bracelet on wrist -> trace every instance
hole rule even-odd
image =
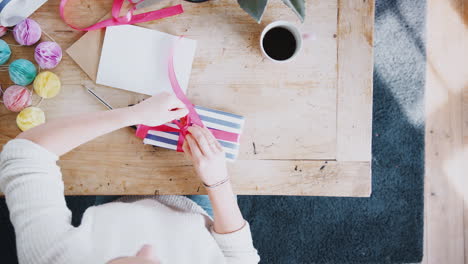
[[[209,185],[203,182],[203,185],[207,188],[208,188],[212,189],[225,184],[225,183],[229,181],[229,176],[224,179],[220,181],[213,184]]]

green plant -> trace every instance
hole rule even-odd
[[[252,17],[259,23],[260,23],[267,4],[269,0],[237,0],[240,7]],[[303,23],[305,16],[305,0],[282,0],[284,4],[291,8],[294,12],[300,19]]]

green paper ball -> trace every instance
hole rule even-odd
[[[0,65],[2,65],[8,61],[11,55],[11,50],[9,46],[5,41],[0,39]]]
[[[19,59],[12,62],[9,67],[9,72],[10,78],[15,84],[19,85],[24,86],[28,85],[33,82],[37,74],[37,71],[35,65],[31,62],[27,60],[23,59]]]

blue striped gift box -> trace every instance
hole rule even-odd
[[[244,117],[237,115],[217,110],[215,110],[199,106],[195,106],[195,109],[205,126],[209,128],[240,134],[242,133],[244,122]],[[179,136],[179,132],[165,132],[150,130],[143,141],[144,143],[169,149],[176,150]],[[239,150],[239,142],[233,142],[218,140],[223,147],[227,161],[233,161],[237,158]],[[167,126],[177,128],[176,124],[168,123]]]

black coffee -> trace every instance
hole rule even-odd
[[[265,51],[267,55],[276,60],[284,60],[288,59],[293,56],[296,50],[296,39],[290,31],[285,28],[281,27],[276,27],[269,30],[264,36],[262,44]]]

